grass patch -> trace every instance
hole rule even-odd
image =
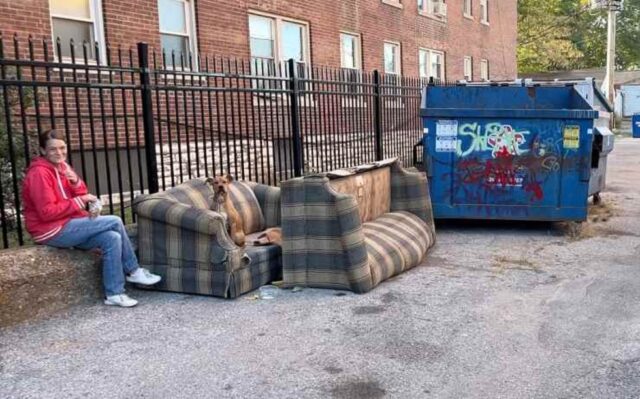
[[[572,241],[576,241],[595,237],[600,235],[602,229],[595,227],[600,223],[606,223],[613,217],[617,215],[616,205],[611,200],[607,201],[603,201],[598,204],[590,204],[586,221],[582,223],[570,222],[562,222],[558,224],[563,233]]]
[[[113,212],[110,212],[110,208],[108,205],[104,205],[100,215],[114,215],[118,216],[122,218],[125,225],[130,224],[135,222],[134,217],[134,213],[131,204],[124,204],[124,207],[118,204],[113,206]]]

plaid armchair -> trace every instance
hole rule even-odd
[[[225,217],[221,214],[210,210],[213,192],[203,178],[195,178],[161,193],[138,196],[134,202],[134,209],[138,217],[138,248],[140,264],[164,278],[155,288],[161,290],[234,298],[281,277],[281,248],[275,245],[238,247],[231,239],[227,231]],[[231,199],[243,219],[245,233],[251,234],[280,224],[280,189],[255,183],[234,181],[230,191]]]

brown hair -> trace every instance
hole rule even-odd
[[[53,129],[40,133],[39,138],[39,144],[42,149],[46,148],[47,142],[52,139],[61,140],[66,142],[65,138],[63,134]]]

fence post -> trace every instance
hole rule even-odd
[[[294,177],[300,177],[303,173],[303,159],[301,137],[300,132],[299,97],[298,79],[295,61],[294,59],[289,59],[288,61],[290,95],[290,112],[292,131],[293,166],[294,170]]]
[[[150,79],[150,75],[148,51],[148,44],[143,42],[138,42],[137,44],[140,73],[141,93],[143,120],[146,163],[147,169],[148,188],[150,193],[155,193],[159,191],[154,129],[152,98],[152,93]]]
[[[378,161],[383,160],[383,152],[382,129],[382,107],[381,84],[381,78],[380,74],[377,69],[373,71],[374,95],[374,120],[375,142],[375,156]]]

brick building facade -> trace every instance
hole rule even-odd
[[[308,1],[304,0],[241,0],[230,2],[215,0],[0,0],[0,28],[6,65],[2,71],[11,76],[0,88],[11,95],[30,97],[32,101],[16,102],[1,124],[10,127],[13,135],[27,138],[52,127],[66,132],[73,162],[96,193],[109,193],[108,203],[114,203],[111,193],[128,193],[118,202],[126,202],[148,177],[146,148],[154,148],[163,189],[205,171],[272,184],[292,176],[294,130],[300,139],[305,171],[323,171],[371,162],[379,149],[383,157],[399,156],[407,165],[411,164],[414,146],[423,134],[419,115],[421,79],[432,76],[449,80],[513,79],[516,75],[516,0],[379,0]],[[152,103],[143,109],[137,42],[147,42],[152,49],[196,53],[201,64],[188,69],[151,67]],[[305,84],[296,87],[304,91],[295,96],[286,73],[252,69],[256,65],[275,66],[292,57],[300,63],[298,73],[311,72]],[[100,65],[82,62],[82,40],[97,42],[96,51],[90,48],[88,58],[100,58]],[[63,69],[53,59],[52,37],[60,37],[62,48],[57,60],[67,64]],[[153,146],[145,137],[144,115],[153,118]],[[75,39],[77,66],[69,65],[69,38]],[[33,63],[26,39],[30,35],[33,39]],[[10,82],[12,78],[24,81],[24,91]],[[10,37],[17,33],[18,56]],[[227,60],[223,64],[220,56],[241,59],[238,63]],[[205,57],[209,64],[208,74],[197,73],[205,68]],[[109,47],[112,63],[104,66]],[[293,113],[293,97],[301,105]],[[120,62],[118,48],[125,50]]]
[[[127,48],[141,41],[148,42],[152,48],[189,49],[203,55],[223,55],[248,59],[250,56],[275,60],[292,57],[309,64],[360,69],[364,71],[378,70],[409,76],[435,76],[453,80],[468,78],[479,80],[486,77],[495,80],[516,78],[517,0],[445,0],[389,0],[346,0],[338,1],[274,0],[240,0],[231,2],[215,0],[52,0],[24,0],[19,2],[2,0],[0,4],[0,32],[49,39],[55,35],[83,37],[97,40],[103,53],[105,44]]]

